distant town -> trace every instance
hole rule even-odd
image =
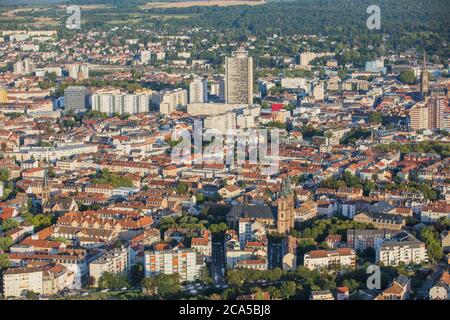
[[[0,300],[109,300],[160,299],[183,300],[448,300],[450,296],[450,106],[449,55],[439,55],[425,46],[388,48],[389,37],[384,36],[362,56],[356,42],[345,47],[327,35],[271,32],[240,35],[222,35],[212,27],[182,26],[173,30],[162,24],[153,29],[117,23],[113,26],[81,26],[79,30],[47,26],[22,27],[3,20],[8,17],[29,18],[37,24],[48,9],[41,5],[22,10],[11,6],[0,18],[0,277]],[[81,14],[103,12],[110,15],[114,8],[82,6]],[[144,10],[173,10],[172,15],[192,6],[170,9],[150,6]],[[238,10],[242,3],[203,10]],[[258,1],[248,8],[262,8],[273,5],[271,1]],[[65,4],[54,7],[65,11]]]

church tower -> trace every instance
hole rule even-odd
[[[420,89],[421,91],[421,95],[422,101],[426,101],[426,99],[428,92],[429,88],[428,77],[428,73],[426,70],[426,52],[424,51],[423,61],[421,73],[421,85]]]
[[[283,180],[281,189],[278,200],[277,230],[278,233],[286,234],[287,233],[294,228],[294,194],[292,190],[289,178]]]

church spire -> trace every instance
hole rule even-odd
[[[426,70],[426,52],[424,51],[422,67],[421,74],[421,89],[420,87],[421,93],[421,97],[424,102],[428,93],[428,74]]]

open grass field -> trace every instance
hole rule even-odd
[[[228,6],[245,5],[261,5],[267,2],[264,0],[201,0],[197,1],[192,1],[170,2],[171,3],[165,2],[158,2],[148,3],[140,7],[142,9],[151,9],[158,8],[162,9],[173,8],[185,8],[197,6],[217,6],[224,7]]]

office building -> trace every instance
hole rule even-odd
[[[89,97],[87,88],[83,86],[68,86],[64,91],[64,103],[66,111],[85,112],[89,105]]]

